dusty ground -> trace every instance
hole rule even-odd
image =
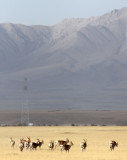
[[[101,110],[30,110],[30,122],[34,123],[34,125],[70,125],[74,124],[75,125],[107,125],[127,125],[127,111],[113,111],[107,110],[109,111]],[[17,125],[21,123],[21,111],[17,110],[1,110],[0,113],[0,124],[15,125]]]

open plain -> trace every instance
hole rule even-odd
[[[33,126],[39,126],[56,125],[60,125],[69,126],[73,124],[76,125],[83,125],[81,126],[90,125],[113,125],[126,126],[127,124],[127,111],[125,110],[121,111],[111,110],[77,110],[69,109],[61,110],[45,109],[47,110],[41,109],[38,109],[34,110],[30,110],[29,113],[29,121],[35,125]],[[21,111],[19,110],[0,110],[0,124],[3,124],[11,126],[14,125],[19,125],[21,122]]]
[[[43,127],[1,127],[0,130],[0,160],[51,160],[49,159],[56,160],[77,160],[126,160],[127,150],[127,135],[126,137],[127,131],[127,127],[123,126],[45,126]],[[37,150],[32,151],[24,149],[21,153],[18,146],[20,138],[22,138],[26,139],[27,137],[28,136],[30,137],[32,141],[36,141],[37,138],[45,140],[44,141],[44,143],[41,148],[37,148]],[[56,140],[61,139],[66,140],[64,139],[69,138],[74,144],[70,149],[69,153],[66,153],[66,151],[60,151],[60,149],[49,150],[48,145],[51,139],[52,140]],[[110,151],[109,146],[109,140],[116,140],[118,143],[118,147],[116,147],[114,151]],[[80,144],[83,140],[83,139],[87,139],[87,147],[85,151],[83,152],[81,151]],[[9,139],[11,137],[15,140],[15,144],[14,149],[10,146]]]

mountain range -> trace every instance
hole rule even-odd
[[[0,24],[0,108],[8,109],[21,108],[23,104],[28,105],[31,109],[41,108],[64,109],[86,109],[117,110],[127,110],[127,7],[118,10],[116,9],[108,13],[98,17],[91,17],[87,19],[81,18],[66,19],[59,23],[53,26],[46,26],[38,25],[28,26],[21,24],[14,24],[10,23],[6,24]],[[27,89],[23,89],[26,87],[27,85]]]

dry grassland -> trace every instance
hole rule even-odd
[[[63,127],[59,126],[57,127],[1,127],[0,130],[0,160],[54,160],[127,160],[127,127],[93,127],[95,126],[89,127],[83,127],[77,126],[73,127],[68,126]],[[37,138],[42,139],[44,139],[44,143],[41,149],[38,148],[37,151],[24,150],[23,152],[20,152],[18,147],[19,141],[19,139],[23,137],[25,138],[30,135],[32,141],[36,141]],[[62,152],[58,149],[52,151],[48,149],[48,144],[50,140],[65,139],[67,137],[74,142],[74,147],[73,145],[68,154],[64,151]],[[109,140],[115,140],[119,142],[119,146],[113,151],[109,151]],[[88,146],[85,152],[82,152],[80,148],[80,143],[83,139],[87,139],[88,142]],[[16,142],[15,148],[13,150],[10,146],[9,141],[9,137],[13,137],[13,138]]]

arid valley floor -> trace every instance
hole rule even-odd
[[[81,126],[92,125],[119,125],[126,126],[127,124],[127,111],[120,111],[102,110],[30,110],[29,115],[29,120],[31,124],[32,122],[35,126],[44,125],[42,126],[49,125],[62,125],[69,126],[73,124],[76,125],[83,125]],[[13,125],[17,125],[21,123],[21,111],[19,110],[1,110],[0,113],[0,124]]]

